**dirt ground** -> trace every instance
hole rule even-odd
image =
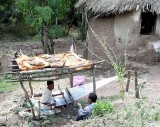
[[[16,127],[22,124],[27,126],[28,123],[27,123],[25,119],[21,119],[15,112],[17,108],[21,109],[24,98],[24,93],[20,87],[15,91],[4,93],[0,93],[0,124],[2,120],[2,122],[7,124],[7,126],[12,126]],[[160,84],[159,86],[160,78],[159,79],[160,71],[160,64],[159,64],[152,66],[148,66],[149,70],[149,73],[143,74],[141,73],[138,77],[138,83],[143,83],[141,82],[146,81],[146,83],[142,91],[142,94],[147,97],[149,101],[154,103],[157,99],[160,99],[160,94],[158,94],[160,90]],[[25,43],[24,42],[20,43],[20,42],[12,44],[10,43],[6,44],[0,43],[0,53],[1,55],[0,60],[2,63],[3,68],[1,67],[0,71],[1,73],[7,71],[8,68],[7,65],[10,64],[9,58],[10,58],[12,54],[16,51],[22,50],[24,54],[33,54],[38,51],[41,51],[40,44],[37,42],[31,42],[29,41]],[[119,96],[120,87],[118,81],[114,81],[100,88],[96,91],[99,98],[104,97],[116,97],[113,103],[116,105],[117,109],[121,109],[122,103],[122,102]],[[70,46],[73,39],[67,38],[66,38],[62,40],[57,40],[56,51],[56,53],[60,52],[69,51]],[[110,77],[114,74],[112,70],[106,71],[104,72],[103,70],[99,71],[97,69],[97,75],[96,80],[101,80],[101,78],[106,77]],[[70,87],[69,82],[69,78],[65,78],[57,81],[55,81],[55,89],[58,89],[57,85],[60,85],[62,89],[66,87]],[[35,93],[41,93],[46,86],[45,87],[46,82],[36,82],[38,83],[33,83],[33,88],[36,89]],[[135,98],[134,94],[135,90],[134,83],[134,76],[132,76],[132,80],[130,84],[130,86],[129,93],[125,93],[126,96],[131,95],[130,100],[130,101]],[[64,126],[67,122],[66,116],[64,117],[60,114],[59,121],[59,122],[55,122],[54,126],[57,127]],[[84,48],[82,45],[79,45],[78,49],[78,54],[83,54]],[[84,75],[88,76],[87,77],[87,83],[91,82],[92,80],[90,73],[88,73]],[[78,101],[86,100],[87,96],[83,97]],[[25,85],[29,91],[28,85],[27,84],[29,83],[25,83]],[[73,117],[74,118],[75,116],[75,111]],[[5,49],[9,48],[9,51]],[[69,114],[65,114],[63,115],[68,115]],[[71,116],[67,116],[67,118],[69,117]],[[76,125],[76,123],[73,124]]]

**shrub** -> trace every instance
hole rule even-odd
[[[108,101],[109,102],[101,101],[97,101],[97,102],[94,109],[92,113],[94,117],[95,116],[101,116],[99,117],[104,116],[104,114],[113,112],[114,111],[114,107],[112,103]]]
[[[59,25],[52,27],[49,31],[49,36],[50,36],[54,39],[65,36],[66,35],[65,28],[63,26]]]

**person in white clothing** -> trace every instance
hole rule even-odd
[[[44,91],[42,95],[41,101],[42,107],[42,108],[51,109],[53,108],[51,107],[56,105],[56,103],[53,97],[56,96],[64,94],[63,92],[59,94],[53,95],[52,96],[52,91],[54,88],[54,82],[52,81],[47,81],[47,87]]]

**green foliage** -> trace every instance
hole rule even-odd
[[[0,11],[4,11],[5,7],[1,5],[0,6]]]
[[[16,90],[18,87],[18,83],[9,83],[5,81],[10,78],[8,76],[4,76],[4,77],[0,79],[0,92],[7,92]]]
[[[63,26],[59,25],[52,27],[49,31],[49,36],[51,36],[53,38],[57,38],[62,37],[66,35],[65,28]]]
[[[71,2],[68,0],[43,0],[45,1],[39,0],[34,0],[36,1],[28,0],[18,0],[16,1],[16,5],[17,7],[19,12],[22,12],[24,17],[25,22],[31,26],[32,27],[36,29],[40,29],[44,22],[45,23],[49,25],[55,25],[59,23],[60,21],[61,25],[63,21],[65,23],[67,20],[68,14],[69,16],[71,6]]]
[[[120,85],[121,89],[120,87],[121,93],[120,91],[121,97],[123,100],[124,98],[124,76],[123,76],[125,72],[126,68],[125,70],[125,65],[120,62],[120,63],[113,62],[112,66],[116,72],[116,74],[117,74]]]
[[[41,26],[42,28],[43,23],[47,23],[47,24],[51,22],[52,15],[54,14],[53,11],[49,5],[43,6],[40,4],[40,1],[34,1],[34,2],[31,0],[18,0],[17,2],[16,0],[16,5],[18,9],[18,11],[23,13],[24,17],[24,21],[29,25],[36,30],[40,30]],[[46,2],[42,3],[43,4]]]
[[[93,111],[93,116],[100,116],[100,117],[104,116],[104,114],[113,112],[114,111],[114,107],[112,103],[108,101],[109,102],[101,101],[97,101],[95,107]]]

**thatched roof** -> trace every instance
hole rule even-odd
[[[84,6],[86,6],[87,10],[90,10],[95,13],[107,13],[107,14],[111,13],[113,14],[122,13],[126,11],[136,10],[141,9],[144,11],[148,10],[152,12],[157,12],[155,13],[160,14],[160,0],[79,0],[79,1],[76,5],[77,8]]]

